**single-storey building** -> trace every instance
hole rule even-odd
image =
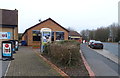
[[[41,37],[40,29],[41,30],[43,28],[50,28],[52,31],[52,36],[51,40],[53,41],[60,40],[68,40],[68,37],[69,31],[65,28],[53,20],[54,19],[49,18],[45,20],[40,22],[40,23],[37,24],[27,29],[26,30],[23,34],[22,36],[22,40],[25,40],[27,43],[27,45],[32,46],[36,45],[40,45]]]
[[[82,43],[82,36],[76,31],[69,31],[69,40],[75,40],[81,43]]]
[[[0,9],[0,45],[2,41],[11,40],[18,40],[18,10],[14,9],[16,10],[14,10]]]

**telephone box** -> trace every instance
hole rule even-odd
[[[2,54],[2,59],[7,58],[8,59],[12,59],[13,57],[13,51],[12,53],[13,46],[12,48],[13,43],[9,41],[2,41],[2,50],[1,48],[2,52],[1,50]]]
[[[49,28],[42,28],[41,31],[41,52],[44,52],[44,45],[51,42],[51,29]]]

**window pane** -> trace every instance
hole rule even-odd
[[[41,37],[40,30],[33,30],[33,34],[32,32],[33,37],[33,41],[41,41]]]
[[[54,41],[54,32],[52,32],[52,36],[51,40]]]
[[[56,40],[64,40],[64,32],[56,32]]]

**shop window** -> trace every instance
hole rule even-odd
[[[60,31],[57,31],[56,34],[56,40],[64,40],[64,32]]]
[[[71,40],[80,40],[80,38],[71,38]]]
[[[54,41],[54,32],[52,30],[52,35],[51,38],[52,36],[51,40]]]
[[[41,41],[41,37],[40,30],[33,30],[33,34],[32,32],[33,37],[33,41]]]

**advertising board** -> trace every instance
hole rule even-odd
[[[11,39],[11,32],[0,32],[0,39]]]
[[[12,47],[11,43],[3,43],[2,49],[3,51],[2,56],[3,56],[7,57],[5,56],[10,57],[12,56],[12,52],[11,47]]]

